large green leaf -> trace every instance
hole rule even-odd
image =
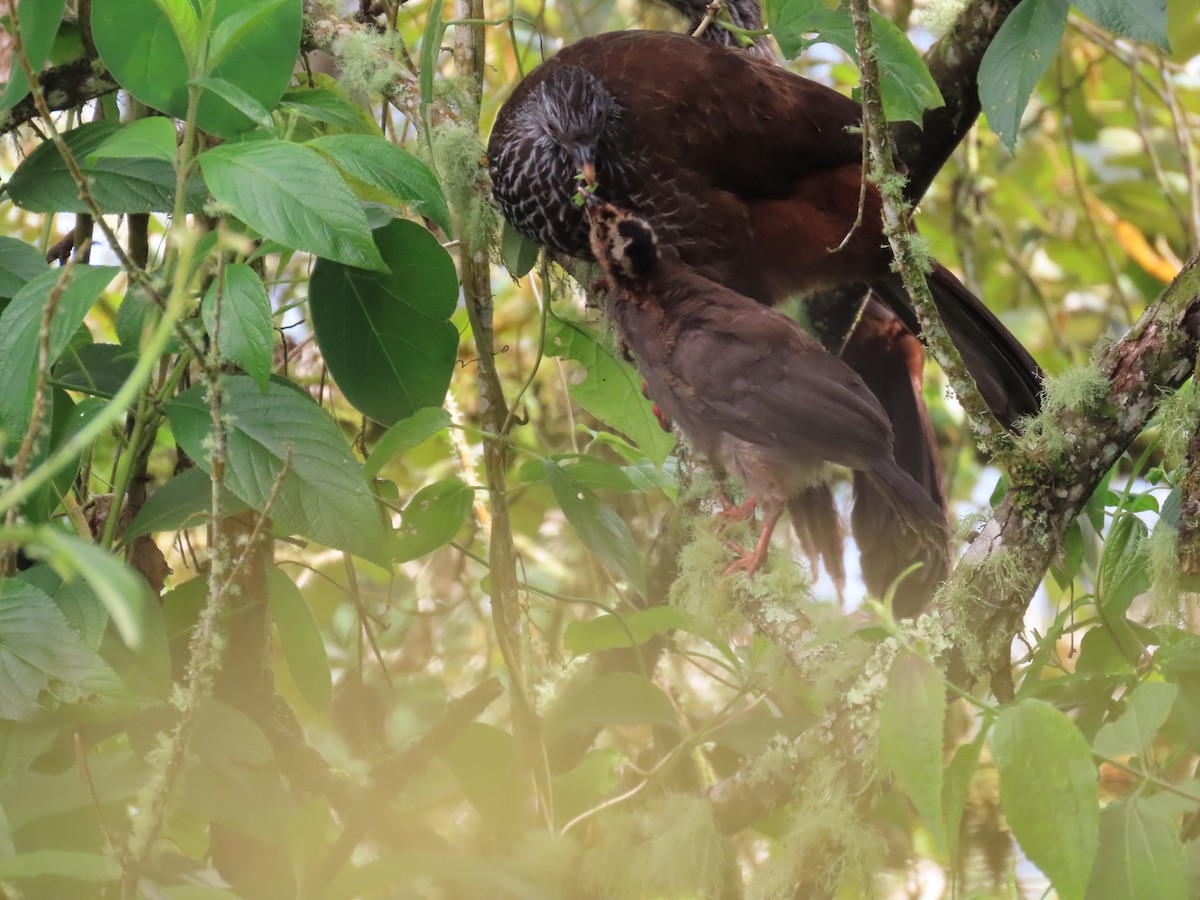
[[[880,705],[878,741],[879,762],[892,772],[896,783],[910,799],[929,827],[938,846],[944,846],[942,795],[943,775],[943,729],[946,707],[944,679],[926,658],[904,650],[894,661],[888,686]]]
[[[263,235],[284,245],[352,266],[385,271],[385,266],[372,239],[365,212],[335,168],[313,149],[280,140],[266,140],[237,144],[228,144],[205,151],[198,159],[210,192],[239,218]]]
[[[402,513],[402,524],[396,534],[394,545],[394,560],[401,562],[419,558],[449,542],[469,519],[473,505],[474,493],[470,487],[457,479],[451,478],[424,487],[412,498]]]
[[[586,546],[595,553],[620,577],[641,594],[645,595],[645,577],[641,553],[624,521],[612,510],[600,502],[588,487],[573,479],[560,465],[547,459],[544,463],[547,480],[564,515]]]
[[[1093,743],[1096,752],[1108,756],[1119,756],[1137,753],[1150,742],[1169,716],[1179,693],[1178,685],[1160,681],[1146,681],[1134,688],[1125,700],[1125,709],[1118,719],[1103,726],[1097,733]]]
[[[678,728],[678,720],[670,700],[661,688],[639,675],[618,672],[606,674],[570,687],[567,694],[560,698],[546,718],[546,734],[551,737],[569,732],[610,726],[649,725]]]
[[[92,196],[103,212],[124,214],[173,211],[175,204],[176,174],[172,164],[162,159],[128,158],[103,158],[90,165],[88,158],[123,126],[109,122],[91,122],[62,134],[66,144],[75,156],[88,180]],[[7,186],[9,195],[18,207],[40,213],[62,212],[87,213],[89,209],[79,197],[78,186],[53,142],[47,141],[37,147],[19,166]],[[201,179],[193,174],[187,185],[186,210],[193,213],[202,211],[208,193]]]
[[[1022,116],[1036,85],[1054,58],[1063,35],[1068,9],[1068,0],[1023,0],[1006,19],[985,53],[979,69],[978,81],[981,104],[990,126],[1010,152],[1014,150]]]
[[[206,521],[211,508],[212,484],[210,475],[200,468],[190,468],[176,474],[150,495],[124,533],[122,540],[127,543],[142,535],[164,532],[171,533],[183,528],[199,525]],[[223,513],[228,516],[236,515],[248,509],[246,504],[226,490],[223,495]]]
[[[325,545],[350,552],[381,563],[387,560],[381,515],[360,468],[336,423],[306,393],[272,381],[265,396],[247,376],[227,376],[224,380],[225,397],[224,414],[230,418],[225,485],[252,509],[264,510],[289,455],[291,459],[269,513],[272,519],[286,528]],[[210,414],[204,388],[195,386],[165,405],[177,441],[202,468],[211,473]]]
[[[316,338],[330,372],[347,399],[362,413],[387,426],[412,415],[422,407],[441,406],[453,372],[458,344],[458,332],[449,320],[458,301],[457,277],[452,259],[428,230],[411,221],[395,220],[375,232],[375,243],[386,262],[387,272],[371,272],[324,260],[317,261],[310,283],[309,301]]]
[[[920,123],[925,110],[942,106],[944,101],[937,86],[919,54],[903,31],[886,18],[872,11],[871,24],[876,43],[881,92],[885,115],[889,121],[907,120]],[[768,0],[767,6],[772,30],[784,54],[790,58],[797,56],[811,44],[825,42],[832,44],[857,60],[856,36],[852,20],[844,5],[831,10],[820,0]],[[805,34],[815,34],[813,38],[805,38]]]
[[[516,747],[512,735],[494,726],[474,721],[468,724],[443,752],[442,756],[454,774],[467,798],[480,813],[493,822],[512,823],[519,818],[524,803]]]
[[[328,135],[309,141],[308,145],[325,155],[345,174],[372,186],[436,222],[448,234],[451,230],[448,206],[437,179],[426,165],[410,153],[381,136],[356,134]]]
[[[173,164],[176,157],[177,135],[173,122],[166,117],[152,116],[122,125],[88,156],[87,163],[92,166],[99,158],[120,158],[157,159]]]
[[[1099,602],[1106,615],[1115,618],[1123,617],[1134,598],[1150,589],[1148,532],[1146,525],[1129,511],[1123,511],[1116,518],[1109,530],[1099,564],[1097,591]]]
[[[47,271],[48,265],[40,252],[34,247],[22,241],[9,237],[0,237],[0,299],[12,298],[25,284]]]
[[[120,871],[116,863],[110,858],[100,853],[90,853],[61,850],[37,850],[19,854],[0,861],[0,880],[53,877],[88,882],[111,882],[119,877]]]
[[[685,628],[687,623],[683,613],[671,606],[655,606],[620,617],[606,614],[593,619],[572,621],[567,627],[563,639],[564,648],[577,655],[602,650],[634,646],[644,644],[655,636],[674,629]]]
[[[597,332],[581,324],[551,317],[547,322],[545,352],[547,356],[571,359],[587,368],[587,379],[569,387],[572,398],[591,414],[629,437],[659,467],[676,444],[674,435],[664,431],[653,412],[653,404],[642,395],[643,380],[632,365],[620,358]]]
[[[1173,817],[1156,798],[1135,796],[1116,800],[1101,813],[1099,851],[1087,894],[1087,900],[1185,900],[1189,895],[1187,865],[1179,836],[1180,828]]]
[[[993,756],[1000,774],[1000,800],[1007,820],[1024,853],[1049,877],[1061,898],[1068,900],[1084,897],[1099,840],[1099,793],[1097,773],[1087,742],[1068,718],[1048,704],[1037,700],[1025,700],[1004,709],[997,720],[993,737]]]
[[[1139,41],[1149,42],[1169,52],[1168,29],[1168,0],[1071,0],[1076,7],[1103,27],[1117,35]]]
[[[270,300],[265,287],[256,272],[249,265],[236,264],[223,267],[205,295],[202,305],[202,317],[209,335],[217,335],[221,356],[241,367],[265,393],[267,389],[273,359],[274,333]],[[218,330],[217,311],[218,296],[221,301],[221,314]]]
[[[279,642],[289,672],[301,695],[311,708],[318,712],[329,710],[332,694],[330,666],[320,630],[303,595],[290,578],[276,567],[268,571],[268,594],[270,611],[279,636]]]
[[[11,578],[0,581],[0,718],[29,722],[55,701],[73,703],[90,699],[99,694],[122,694],[119,680],[96,652],[88,647],[78,633],[72,629],[52,599],[42,590],[21,580]]]
[[[11,443],[19,443],[30,422],[36,384],[40,351],[39,331],[44,311],[52,292],[64,273],[54,269],[36,277],[20,290],[0,315],[0,383],[4,388],[0,393],[0,427],[7,431]],[[57,310],[51,322],[49,348],[49,362],[56,361],[82,323],[91,307],[119,270],[115,267],[99,267],[76,265],[66,287],[59,296]]]
[[[181,22],[192,8],[188,0],[170,0],[179,4],[179,15],[169,16],[167,8],[152,0],[139,0],[135,14],[129,0],[93,0],[91,29],[102,60],[123,88],[147,105],[181,119],[187,115],[189,77],[199,74],[221,79],[239,88],[268,110],[277,106],[291,76],[299,46],[302,0],[215,0],[209,72],[189,72],[186,44],[202,36],[189,37],[185,22],[183,39],[172,21]],[[229,138],[254,126],[254,122],[215,92],[205,90],[198,105],[197,123],[203,130]]]
[[[386,464],[396,457],[415,447],[427,439],[447,428],[451,423],[451,416],[443,407],[424,407],[391,426],[376,442],[369,455],[364,467],[367,478],[375,478]]]
[[[17,8],[20,22],[20,37],[31,68],[35,73],[39,72],[49,53],[54,42],[67,0],[21,0]],[[10,44],[8,56],[9,81],[0,95],[0,111],[9,109],[25,97],[29,90],[29,83],[20,64],[12,53]],[[9,23],[5,21],[5,30],[9,30]]]

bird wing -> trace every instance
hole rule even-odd
[[[709,423],[745,441],[766,446],[786,446],[811,457],[857,468],[873,461],[891,458],[892,430],[881,408],[859,377],[840,360],[822,349],[787,317],[707,281],[704,290],[686,289],[686,299],[670,315],[670,367],[698,421]],[[660,297],[679,292],[679,286],[655,287]]]

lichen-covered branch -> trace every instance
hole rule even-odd
[[[1200,253],[1196,254],[1138,321],[1126,337],[1103,353],[1095,365],[1107,389],[1086,408],[1052,410],[1043,415],[1044,426],[1032,428],[1030,442],[1010,468],[1010,492],[971,545],[947,587],[942,602],[966,634],[978,635],[993,669],[1008,663],[1010,642],[1018,632],[1030,600],[1059,547],[1064,534],[1104,476],[1146,426],[1164,396],[1178,389],[1193,372],[1200,341]],[[971,677],[960,655],[952,671],[955,677],[964,681]]]
[[[40,74],[38,80],[48,108],[52,111],[57,111],[74,108],[117,90],[118,86],[109,74],[90,60],[85,58],[48,69]],[[39,115],[35,94],[31,94],[7,111],[0,126],[0,134],[7,134]]]

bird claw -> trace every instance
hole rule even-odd
[[[732,504],[723,494],[719,497],[722,508],[715,517],[723,522],[741,522],[754,517],[757,504],[757,497],[751,497],[741,505]]]
[[[737,572],[744,572],[747,577],[752,577],[764,560],[757,551],[750,551],[733,541],[726,541],[726,546],[739,555],[722,573],[723,579]]]

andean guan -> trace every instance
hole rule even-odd
[[[604,197],[648,219],[663,248],[704,276],[762,303],[773,304],[797,293],[867,284],[879,292],[911,333],[919,327],[899,279],[890,271],[891,255],[881,232],[879,194],[870,186],[866,191],[863,221],[856,227],[861,182],[861,141],[851,130],[859,124],[859,105],[834,91],[739,51],[683,36],[656,32],[618,32],[581,40],[539,67],[519,85],[499,113],[488,147],[494,194],[505,216],[523,233],[568,255],[589,257],[587,215],[574,201],[577,172],[598,182]],[[991,407],[1007,425],[1038,408],[1039,372],[1031,357],[990,312],[945,269],[936,265],[929,279],[944,320]],[[863,560],[888,559],[864,571],[870,589],[878,594],[907,563],[902,554],[912,543],[882,528],[878,516],[862,525]],[[913,473],[928,463],[921,424],[915,425],[917,439],[900,444]],[[869,547],[868,525],[901,553],[897,559]],[[941,498],[935,470],[921,482],[938,504]],[[889,374],[882,386],[899,397],[913,396],[913,386],[897,390]]]
[[[923,392],[925,353],[919,338],[871,291],[846,287],[808,297],[805,310],[817,336],[862,378],[883,409],[893,428],[895,459],[946,513],[946,492],[939,448]],[[855,471],[851,525],[860,548],[864,581],[872,593],[879,597],[899,574],[918,561],[925,565],[897,587],[896,608],[919,609],[948,572],[948,559],[921,557],[928,547],[912,541],[887,497],[880,495],[865,474]],[[688,18],[688,33],[699,33],[704,40],[748,52],[767,62],[782,65],[783,61],[763,27],[760,0],[719,0],[715,5],[707,0],[665,0]],[[748,47],[742,44],[745,39],[722,25],[724,21],[752,36]],[[822,553],[827,559],[841,551],[837,540]]]
[[[771,534],[784,508],[791,510],[813,485],[825,484],[827,462],[861,472],[904,520],[914,539],[930,545],[930,556],[944,555],[948,536],[943,511],[893,458],[891,427],[877,400],[860,378],[791,319],[709,279],[671,256],[660,256],[652,229],[646,221],[592,196],[587,201],[592,252],[608,276],[607,311],[623,341],[629,346],[656,402],[696,448],[717,466],[737,475],[763,510],[763,526],[754,551],[744,551],[727,571],[742,570],[752,574],[764,560]],[[914,614],[917,610],[897,609],[900,614]]]

